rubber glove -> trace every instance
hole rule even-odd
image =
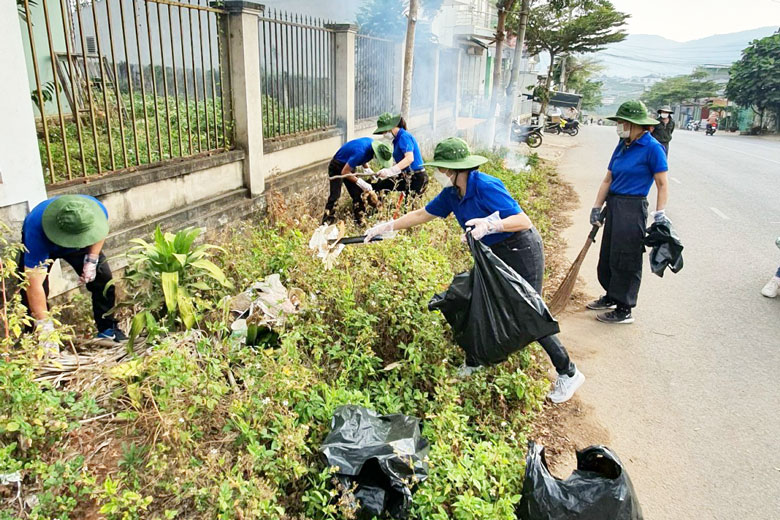
[[[368,192],[373,191],[373,188],[370,183],[362,179],[358,179],[356,182],[357,186],[361,188],[364,192]]]
[[[401,169],[396,165],[390,166],[392,167],[381,169],[378,173],[379,179],[385,179],[399,175],[401,173]]]
[[[363,173],[367,174],[366,175],[370,176],[374,175],[374,173],[372,169],[368,167],[364,167],[363,169]]]
[[[84,283],[89,283],[93,281],[96,277],[96,273],[97,265],[99,260],[99,256],[95,255],[87,254],[84,259],[83,270],[82,274],[80,277],[80,281]]]
[[[366,231],[365,236],[364,243],[369,243],[374,237],[383,235],[388,234],[394,231],[394,220],[383,222],[370,228]]]
[[[51,339],[51,334],[54,332],[55,328],[54,322],[50,319],[44,319],[40,320],[36,320],[36,329],[42,341],[42,347],[49,355],[56,356],[59,354],[59,344],[55,341]]]
[[[667,218],[665,214],[665,210],[660,210],[652,212],[652,216],[655,223],[660,224],[664,224],[668,226],[671,226],[671,221]]]
[[[590,214],[590,224],[593,225],[600,226],[604,225],[601,219],[601,207],[593,207]]]
[[[465,227],[472,227],[471,232],[472,235],[475,240],[479,240],[488,235],[503,232],[504,228],[502,220],[498,211],[485,218],[477,218],[471,219],[465,223]]]

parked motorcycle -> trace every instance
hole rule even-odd
[[[560,126],[560,131],[569,135],[573,137],[577,135],[579,131],[579,120],[563,120]]]
[[[705,135],[709,136],[714,135],[717,129],[717,123],[713,123],[711,124],[707,124]]]
[[[540,146],[543,140],[540,125],[524,125],[515,120],[512,122],[511,139],[516,142],[524,142],[531,148],[536,148]]]

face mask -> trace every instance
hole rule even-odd
[[[616,128],[617,134],[621,139],[625,139],[629,137],[630,135],[630,128],[625,128],[623,124],[618,124]]]
[[[444,188],[452,187],[453,185],[450,177],[436,168],[433,175],[439,184]]]
[[[671,114],[665,113],[661,113],[661,118],[664,119],[668,119],[670,115]]]

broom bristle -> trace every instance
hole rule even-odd
[[[580,268],[586,256],[592,242],[593,241],[589,238],[568,271],[564,279],[550,300],[548,307],[552,315],[556,315],[565,310],[573,292],[574,287],[576,283]]]

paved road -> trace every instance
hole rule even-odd
[[[571,434],[581,442],[608,442],[626,462],[648,520],[780,519],[780,299],[766,299],[758,292],[780,263],[780,254],[773,241],[780,233],[780,141],[722,135],[712,136],[677,130],[670,151],[670,200],[667,211],[684,243],[685,268],[681,273],[658,278],[646,266],[634,325],[608,325],[597,323],[591,311],[575,310],[562,318],[562,336],[588,380],[580,393],[581,405],[595,426]],[[573,183],[580,197],[580,208],[573,214],[574,224],[567,232],[569,258],[574,259],[588,232],[588,213],[616,140],[613,127],[585,127],[577,138],[579,144],[565,153],[560,166],[564,177]],[[590,297],[601,293],[595,274],[598,247],[593,248],[580,274]],[[656,206],[652,192],[650,210]]]

